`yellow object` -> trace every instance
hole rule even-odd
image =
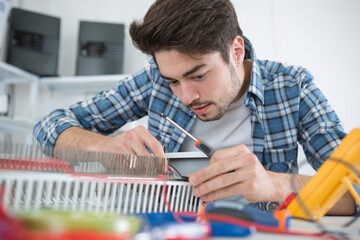
[[[360,197],[353,185],[356,184],[360,187],[360,183],[358,174],[360,171],[360,128],[352,130],[343,140],[341,144],[334,151],[330,157],[326,160],[316,173],[301,190],[293,201],[288,205],[287,210],[291,216],[317,221],[330,210],[341,197],[349,190],[352,195],[360,206]]]
[[[142,221],[141,217],[135,216],[122,216],[106,213],[85,212],[75,211],[58,211],[50,209],[42,209],[38,210],[34,210],[14,212],[14,216],[18,218],[25,228],[29,231],[42,231],[55,233],[58,232],[84,232],[111,233],[133,235],[141,230],[142,225]]]

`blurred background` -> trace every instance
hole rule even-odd
[[[0,0],[0,141],[31,142],[32,126],[42,117],[55,108],[65,107],[77,101],[91,97],[100,90],[111,88],[123,77],[139,70],[147,64],[147,57],[133,46],[128,31],[129,23],[134,19],[141,20],[153,0],[60,0]],[[290,65],[300,65],[308,69],[314,75],[316,83],[328,99],[342,121],[346,132],[360,126],[360,78],[358,72],[360,65],[360,1],[356,0],[255,0],[251,1],[233,0],[243,33],[252,41],[258,58],[280,61]],[[146,118],[125,127],[131,128],[139,124],[146,125]],[[27,15],[28,11],[35,14],[34,25],[31,24],[32,15]],[[42,69],[35,69],[36,61],[41,62]],[[30,55],[37,51],[38,56]],[[29,58],[31,67],[26,62]]]

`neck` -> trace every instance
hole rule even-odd
[[[243,63],[243,67],[242,71],[244,72],[243,79],[240,79],[241,83],[241,87],[238,96],[234,99],[233,103],[239,100],[247,91],[250,85],[251,76],[252,66],[252,62],[250,61],[244,61]]]

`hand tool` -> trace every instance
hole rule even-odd
[[[189,137],[193,140],[195,141],[195,146],[208,156],[210,159],[216,150],[205,141],[201,138],[197,139],[184,129],[171,119],[164,114],[165,113],[160,113],[161,117],[165,118],[167,120],[175,126]]]
[[[206,204],[204,216],[215,223],[218,221],[221,222],[221,217],[237,219],[244,222],[253,223],[257,225],[256,229],[261,230],[262,227],[272,227],[283,231],[289,229],[290,220],[291,220],[290,216],[285,212],[277,213],[273,213],[262,211],[254,207],[248,206],[235,201],[225,200],[221,200]],[[226,236],[220,226],[217,230],[222,236]]]

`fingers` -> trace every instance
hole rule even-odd
[[[197,185],[207,181],[213,178],[222,174],[226,173],[254,164],[254,160],[257,160],[256,156],[249,151],[244,145],[239,145],[234,147],[226,149],[216,151],[209,163],[209,166],[195,173],[189,174],[189,180],[192,185]]]
[[[237,183],[245,181],[248,178],[240,171],[234,171],[232,172],[226,173],[210,180],[195,187],[194,192],[193,191],[194,196],[199,197],[204,201],[203,197],[204,197],[211,194],[214,195],[214,198],[218,198],[225,197],[224,192],[227,187],[232,186]]]
[[[165,154],[161,145],[159,141],[148,132],[146,128],[142,126],[139,126],[135,128],[125,132],[115,137],[116,138],[116,142],[120,147],[121,151],[130,154],[141,156],[151,156],[151,155],[148,149],[150,149],[155,156],[161,157],[165,157]]]
[[[218,161],[226,159],[235,157],[240,158],[245,155],[252,152],[246,147],[247,146],[242,144],[236,146],[224,149],[218,150],[215,152],[210,160],[209,165],[210,165]]]
[[[238,193],[240,193],[235,195],[241,195],[245,196],[248,201],[251,202],[257,202],[256,197],[252,197],[252,195],[248,194],[241,194],[241,193],[246,191],[250,188],[252,188],[251,183],[248,182],[244,183],[239,183],[218,189],[200,197],[201,201],[208,202],[213,201],[224,198],[234,196],[234,192]]]
[[[235,195],[244,195],[249,200],[251,200],[259,198],[261,194],[254,190],[263,181],[265,174],[265,170],[257,158],[255,154],[251,153],[246,146],[242,145],[217,151],[210,160],[209,166],[197,172],[193,173],[188,176],[191,184],[196,186],[193,193],[195,197],[199,197],[204,201],[210,201]]]
[[[143,144],[149,148],[155,156],[161,157],[165,157],[165,154],[162,146],[158,140],[144,127],[142,126],[138,126],[140,127],[137,127],[133,130],[142,138],[140,138]]]
[[[237,167],[229,167],[224,169],[232,169],[236,168],[236,170],[230,171],[225,170],[220,174],[219,174],[214,177],[210,177],[208,180],[200,182],[196,184],[193,184],[193,176],[199,176],[197,175],[191,175],[189,178],[190,183],[196,186],[196,190],[194,193],[195,196],[200,197],[206,195],[215,191],[218,191],[238,183],[242,184],[246,182],[253,181],[257,177],[257,173],[256,168],[246,164],[239,167],[241,164],[235,162],[242,162],[238,160],[230,162],[226,162],[230,164]],[[207,170],[213,167],[217,168],[215,167],[219,164],[215,164],[197,172],[204,171],[200,174],[207,174]],[[249,156],[242,159],[245,161],[252,158],[250,154]],[[232,192],[234,196],[235,192]],[[242,193],[236,193],[237,195]],[[201,177],[198,179],[201,180]]]

